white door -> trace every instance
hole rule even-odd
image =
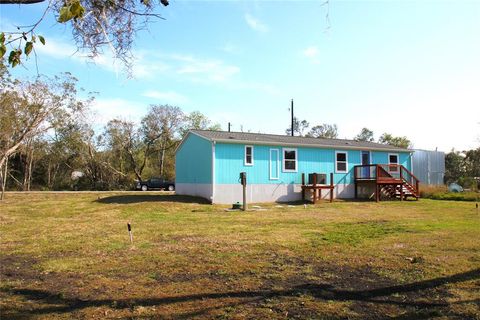
[[[270,157],[269,174],[269,178],[270,180],[274,180],[279,179],[279,149],[270,149]]]

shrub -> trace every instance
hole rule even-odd
[[[467,192],[448,192],[448,188],[444,185],[438,186],[428,185],[420,186],[420,197],[425,198],[437,200],[442,200],[465,201],[477,201],[480,197],[480,193],[471,191]]]

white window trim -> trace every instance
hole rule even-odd
[[[388,156],[388,161],[389,165],[392,164],[397,164],[398,166],[399,162],[399,154],[397,153],[389,153]],[[397,163],[394,163],[390,162],[390,156],[396,156],[397,158]]]
[[[398,153],[388,153],[388,160],[389,168],[388,166],[389,171],[394,172],[398,172],[399,170],[398,166],[397,168],[396,166],[394,170],[392,170],[390,169],[390,165],[395,164],[393,165],[398,165],[400,164],[400,160],[399,155]],[[390,162],[390,156],[396,156],[397,158],[397,163],[394,163]]]
[[[244,150],[244,165],[247,166],[253,166],[254,164],[254,149],[252,145],[245,145]],[[247,163],[247,148],[250,147],[251,149],[251,163]]]
[[[298,152],[296,148],[282,148],[282,172],[298,172]],[[285,151],[295,151],[295,170],[287,169],[285,167]],[[291,161],[293,160],[288,160]]]
[[[335,173],[348,173],[348,152],[346,151],[335,151],[335,157],[334,161],[335,165]],[[345,171],[341,170],[337,170],[337,154],[339,154],[340,153],[345,154],[345,160],[346,158],[345,164],[346,162],[346,167]],[[341,162],[343,162],[342,160]]]
[[[272,180],[279,180],[280,173],[279,171],[280,167],[279,162],[280,157],[279,154],[279,149],[270,149],[270,153],[269,172],[269,179]],[[272,152],[276,152],[276,177],[272,176]]]

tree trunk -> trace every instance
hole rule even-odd
[[[28,174],[27,187],[27,191],[30,191],[31,187],[32,174],[33,160],[34,157],[33,156],[34,150],[32,145],[30,152],[28,166]]]
[[[8,170],[8,158],[6,158],[6,159],[3,165],[4,165],[4,168],[0,166],[0,174],[1,182],[0,180],[1,188],[0,200],[4,200],[4,194],[6,190],[6,185]]]
[[[160,176],[163,177],[164,171],[164,164],[165,154],[165,150],[166,149],[162,148],[161,155],[161,161],[160,172]]]
[[[22,187],[23,191],[30,191],[32,173],[33,155],[33,143],[32,139],[28,139],[27,141],[26,139],[25,150],[25,156],[23,169],[24,173],[23,179],[23,183]]]
[[[47,186],[49,189],[50,191],[51,187],[51,164],[49,160],[47,168]]]

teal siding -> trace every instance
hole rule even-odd
[[[392,153],[393,154],[398,154],[399,156],[399,164],[403,165],[406,168],[411,171],[411,160],[410,162],[411,155],[410,153],[394,152],[379,152],[376,151],[372,152],[372,163],[375,164],[388,164],[388,154]]]
[[[208,184],[212,183],[212,143],[209,141],[194,134],[190,133],[179,149],[176,153],[176,164],[175,168],[176,172],[176,183],[197,183]]]
[[[237,144],[217,143],[215,150],[215,182],[219,184],[231,184],[238,183],[239,173],[243,171],[247,173],[247,177],[248,183],[255,184],[281,184],[301,183],[301,172],[306,174],[314,172],[327,174],[327,183],[330,183],[329,178],[329,173],[334,172],[334,183],[348,184],[353,183],[353,166],[361,164],[361,151],[357,150],[337,150],[347,152],[348,156],[348,173],[335,173],[335,149],[328,149],[297,147],[297,172],[283,172],[283,146],[253,145],[254,166],[244,166],[244,151],[245,145],[241,144]],[[279,149],[279,179],[270,179],[270,149]],[[372,163],[388,163],[388,152],[384,152],[372,151]],[[409,153],[399,153],[400,163],[410,169]]]

